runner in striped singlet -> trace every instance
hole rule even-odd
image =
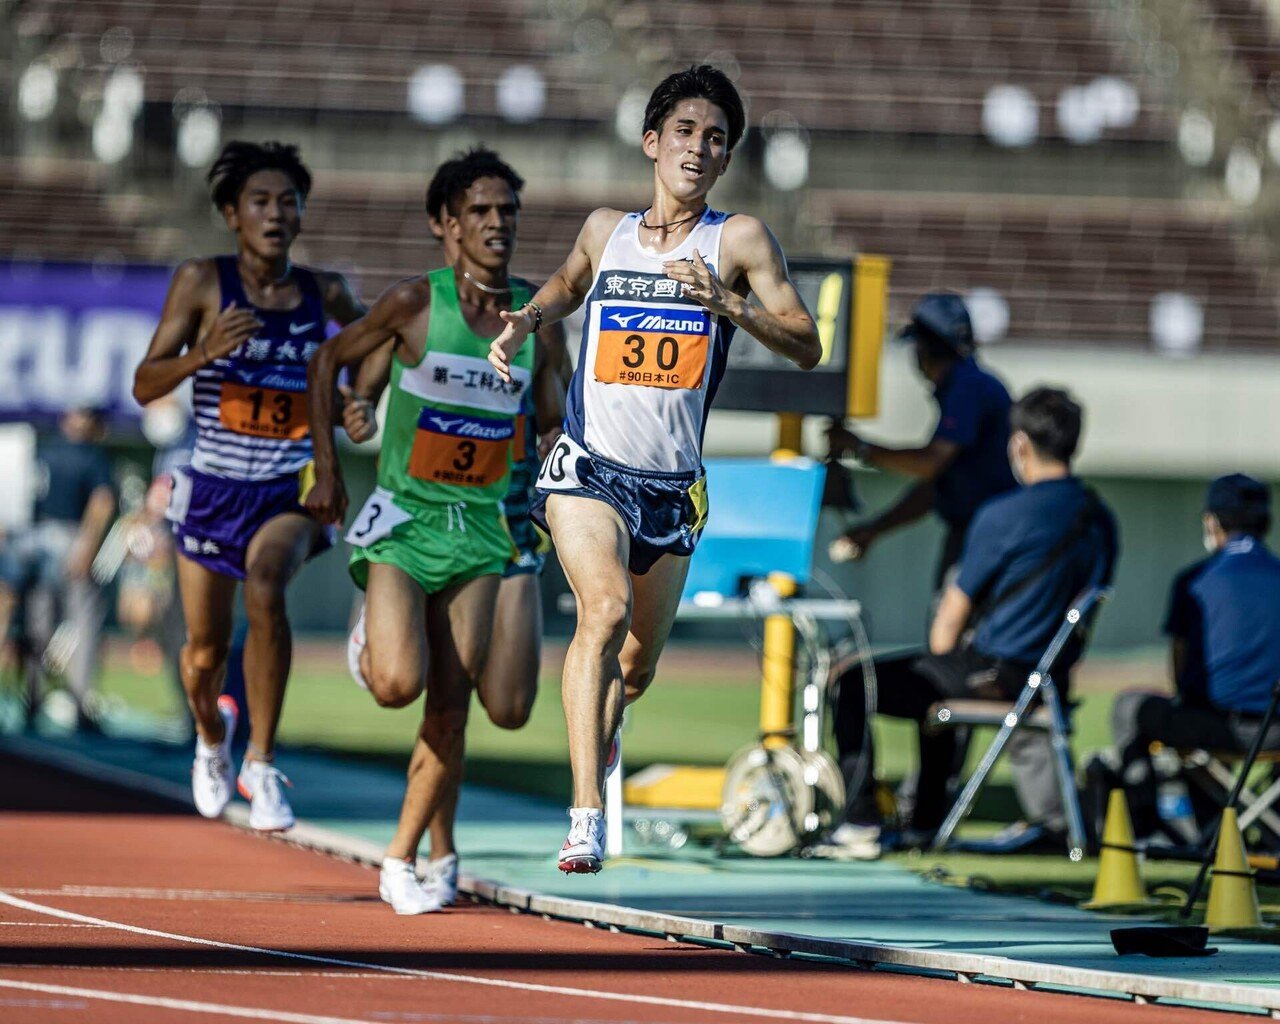
[[[319,349],[310,369],[308,399],[313,424],[328,422],[337,368],[369,357],[389,342],[393,345],[389,397],[376,487],[348,530],[352,577],[367,592],[365,627],[356,631],[354,674],[382,706],[404,707],[426,692],[423,719],[412,757],[399,825],[383,859],[379,895],[402,915],[440,909],[440,885],[423,886],[414,874],[419,844],[433,816],[451,814],[462,772],[465,731],[471,693],[480,683],[489,648],[507,642],[492,631],[500,579],[515,551],[503,514],[523,397],[532,390],[541,422],[556,422],[562,411],[562,391],[556,370],[531,338],[513,355],[512,375],[503,382],[485,362],[490,338],[503,324],[498,313],[526,303],[533,287],[507,274],[515,239],[522,179],[492,151],[479,149],[448,170],[444,228],[459,248],[455,264],[391,286],[364,317]],[[341,522],[348,504],[331,438],[315,436],[317,476],[306,505],[322,522]]]
[[[604,832],[602,789],[608,750],[620,722],[623,704],[639,697],[651,681],[677,608],[692,553],[708,511],[701,455],[703,433],[735,328],[742,328],[774,352],[807,369],[819,363],[821,346],[815,324],[790,279],[781,248],[764,224],[753,217],[715,212],[705,198],[725,169],[746,125],[742,101],[726,75],[706,65],[671,75],[656,88],[647,105],[641,148],[654,165],[654,198],[642,214],[600,208],[588,218],[566,263],[523,309],[502,315],[508,326],[492,343],[490,362],[504,375],[529,331],[561,319],[586,302],[581,350],[567,400],[564,433],[542,465],[532,515],[548,526],[577,603],[577,627],[565,661],[562,689],[574,780],[570,834],[559,854],[559,867],[566,872],[596,872],[601,866]]]
[[[526,391],[518,414],[524,419],[516,436],[524,442],[514,453],[510,484],[501,506],[516,551],[503,572],[496,603],[493,631],[494,638],[475,690],[490,720],[501,729],[519,729],[527,723],[537,693],[543,630],[542,602],[539,583],[550,542],[528,516],[541,457],[560,432],[560,416],[540,429],[532,394]],[[373,438],[377,426],[374,410],[389,379],[392,354],[390,344],[386,344],[362,362],[352,398],[343,407],[343,425],[357,441]],[[459,866],[453,827],[457,792],[453,791],[432,817],[429,826],[430,855],[426,867],[426,880],[446,906],[456,901]],[[452,267],[458,259],[459,245],[445,230],[445,192],[455,177],[484,154],[473,151],[455,157],[438,168],[426,192],[429,229],[442,246],[445,262]],[[553,324],[538,332],[538,345],[565,386],[573,371],[566,350],[564,324]],[[364,616],[360,617],[348,641],[348,657],[353,676],[360,678],[359,659],[364,643]]]
[[[281,788],[287,781],[272,763],[275,735],[290,667],[292,641],[284,601],[285,587],[307,559],[332,545],[331,533],[301,506],[311,467],[312,449],[305,400],[307,362],[325,339],[327,322],[350,323],[364,312],[341,275],[293,266],[288,253],[298,233],[312,178],[292,145],[230,142],[209,171],[212,199],[236,238],[236,255],[187,260],[176,271],[151,346],[136,372],[134,394],[140,405],[153,401],[192,378],[197,441],[190,467],[176,472],[169,512],[178,540],[178,579],[188,637],[181,655],[181,674],[198,733],[192,779],[196,808],[207,817],[218,816],[232,796],[230,745],[238,709],[230,698],[220,699],[231,635],[235,590],[242,581],[249,626],[244,662],[251,740],[236,786],[251,803],[251,825],[266,832],[290,828],[294,817]]]

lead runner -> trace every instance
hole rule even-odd
[[[772,351],[809,370],[822,357],[818,331],[788,274],[784,253],[769,229],[755,217],[712,210],[705,198],[725,170],[746,126],[742,100],[727,75],[705,64],[669,76],[653,92],[646,107],[641,148],[654,165],[654,199],[642,214],[599,208],[588,217],[566,262],[522,309],[501,314],[507,325],[491,346],[489,360],[505,379],[527,335],[587,304],[580,354],[567,399],[564,433],[542,465],[532,516],[549,530],[577,604],[577,628],[565,658],[562,689],[574,782],[570,832],[558,856],[561,871],[592,874],[600,869],[604,843],[603,784],[607,745],[620,724],[622,709],[648,688],[670,629],[708,507],[701,450],[707,415],[723,372],[732,334],[740,326]]]

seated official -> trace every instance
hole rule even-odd
[[[968,532],[956,581],[946,588],[930,630],[930,652],[875,660],[876,712],[923,723],[930,705],[947,697],[1015,698],[1048,645],[1075,597],[1089,586],[1109,583],[1117,552],[1115,520],[1101,501],[1070,472],[1082,425],[1081,407],[1064,391],[1039,387],[1014,404],[1011,411],[1010,459],[1022,488],[988,501],[977,513]],[[874,801],[874,757],[870,742],[861,664],[844,668],[837,681],[835,732],[848,793],[846,821],[829,839],[846,856],[878,856],[881,831]],[[919,789],[907,841],[927,842],[941,823],[947,809],[947,780],[956,739],[951,729],[931,734],[919,731]],[[1056,815],[1062,831],[1062,810],[1044,737],[1017,732],[1009,744],[1019,798],[1031,820]],[[1062,680],[1081,651],[1078,643],[1065,651],[1057,671]]]
[[[1165,631],[1171,640],[1175,697],[1134,690],[1120,695],[1113,706],[1112,731],[1136,836],[1143,839],[1162,829],[1157,807],[1157,782],[1149,751],[1155,740],[1172,747],[1244,752],[1251,746],[1280,674],[1280,559],[1267,548],[1263,539],[1270,526],[1270,500],[1267,486],[1247,476],[1236,474],[1215,479],[1208,489],[1202,522],[1205,546],[1212,554],[1179,574],[1172,587]],[[1264,742],[1267,749],[1280,748],[1280,723],[1272,726]]]

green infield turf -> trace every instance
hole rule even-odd
[[[630,714],[624,738],[628,772],[655,762],[719,765],[756,737],[759,695],[752,655],[732,648],[719,651],[676,645],[664,657],[663,674]],[[405,761],[415,733],[421,708],[381,709],[349,679],[339,643],[308,643],[297,657],[279,733],[282,744],[320,747],[352,756]],[[558,673],[545,673],[530,723],[514,733],[495,728],[475,704],[468,733],[468,777],[476,781],[560,799],[569,791],[566,732],[560,705]],[[117,647],[107,661],[102,693],[135,711],[156,716],[173,716],[178,708],[176,691],[162,674],[137,670]],[[1091,674],[1082,686],[1074,744],[1077,755],[1107,744],[1107,719],[1113,691],[1132,674],[1130,658]],[[915,756],[914,729],[909,723],[880,718],[876,720],[877,758],[882,778],[896,781],[911,769]],[[1008,821],[1012,808],[1007,767],[999,765],[974,817]],[[544,656],[544,667],[555,672],[563,655],[553,649]],[[970,756],[979,757],[988,734],[980,733]]]

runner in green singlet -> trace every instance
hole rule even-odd
[[[515,451],[510,484],[502,505],[506,522],[517,552],[506,565],[496,601],[493,635],[485,665],[476,685],[476,696],[491,722],[503,730],[517,730],[528,722],[538,689],[543,629],[540,577],[549,549],[549,540],[532,522],[528,512],[540,463],[560,432],[561,421],[538,423],[532,393],[526,393],[522,403],[524,451]],[[371,439],[377,434],[377,405],[390,379],[392,358],[391,343],[386,343],[364,361],[343,407],[343,426],[357,442]],[[437,809],[428,826],[429,852],[423,876],[446,907],[456,901],[460,866],[453,827],[456,810],[456,792]],[[445,231],[445,193],[458,176],[466,176],[474,160],[486,158],[483,152],[461,152],[438,167],[426,192],[427,220],[431,233],[441,245],[445,264],[452,267],[458,257],[458,245]],[[566,387],[572,372],[562,322],[537,331],[537,344]],[[360,615],[347,643],[348,663],[353,677],[360,682],[360,652],[364,647],[364,618]]]
[[[498,314],[527,302],[531,288],[506,274],[514,245],[522,179],[492,152],[482,151],[455,180],[447,199],[445,229],[460,249],[455,265],[392,285],[364,317],[325,344],[312,359],[307,400],[312,422],[330,422],[337,368],[355,363],[389,340],[393,346],[389,399],[376,488],[346,535],[354,547],[351,575],[366,591],[365,650],[359,654],[359,672],[381,706],[404,707],[426,690],[424,718],[413,753],[399,825],[383,863],[379,894],[400,913],[422,913],[440,908],[437,894],[413,873],[419,844],[432,814],[451,803],[461,777],[465,727],[471,692],[482,670],[490,640],[499,581],[513,550],[500,505],[507,491],[521,399],[532,387],[541,422],[558,422],[559,377],[545,369],[537,344],[522,346],[511,381],[502,381],[487,364],[488,339],[502,321]],[[348,503],[330,433],[315,442],[316,480],[306,506],[322,522],[341,522]]]

